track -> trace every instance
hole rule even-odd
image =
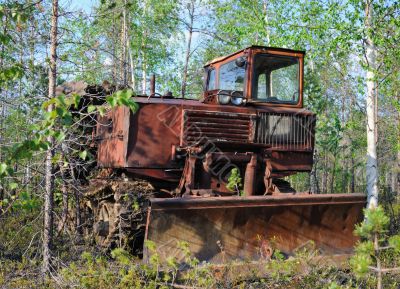
[[[84,232],[87,237],[94,239],[97,244],[105,248],[111,248],[120,247],[128,249],[135,255],[141,256],[143,251],[143,243],[145,230],[147,211],[149,204],[149,200],[154,194],[154,188],[149,182],[141,180],[129,180],[121,178],[107,179],[95,179],[91,180],[84,196],[83,209],[84,217],[85,221]]]

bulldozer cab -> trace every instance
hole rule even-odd
[[[257,105],[302,107],[303,71],[303,66],[304,52],[285,49],[269,48],[254,46],[248,48],[227,56],[215,59],[206,64],[205,68],[204,99],[211,98],[207,101],[225,105],[241,105],[252,104]],[[215,99],[208,96],[216,94]]]

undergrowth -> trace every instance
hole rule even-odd
[[[66,265],[59,264],[59,269],[50,277],[40,278],[39,262],[25,259],[14,261],[0,262],[0,288],[77,288],[96,289],[143,288],[147,289],[186,288],[233,288],[237,289],[258,288],[326,288],[330,289],[343,288],[374,288],[374,279],[358,279],[350,267],[338,267],[328,263],[323,259],[318,259],[317,252],[311,249],[301,249],[294,256],[286,258],[276,249],[271,259],[256,263],[244,263],[240,264],[233,262],[222,266],[218,266],[201,262],[191,255],[187,244],[181,242],[180,247],[184,255],[184,265],[173,258],[162,259],[153,243],[145,244],[151,253],[147,263],[137,259],[122,249],[114,249],[109,256],[96,252],[84,252],[79,259]],[[395,276],[387,276],[385,284],[397,284],[399,278]]]
[[[43,277],[40,272],[40,235],[41,220],[34,211],[30,214],[9,216],[7,222],[0,220],[3,230],[0,230],[0,288],[75,288],[98,289],[140,288],[151,289],[179,288],[183,289],[202,288],[233,288],[237,289],[258,288],[308,288],[312,289],[323,288],[329,289],[348,288],[377,288],[378,278],[376,271],[377,261],[385,268],[398,268],[400,261],[400,237],[391,233],[390,221],[383,209],[379,208],[374,211],[366,211],[367,221],[358,226],[356,232],[361,238],[355,249],[355,256],[348,262],[339,266],[319,255],[312,245],[297,250],[293,256],[287,257],[276,249],[270,258],[259,262],[240,263],[232,262],[219,266],[201,262],[191,254],[188,243],[178,243],[184,260],[179,262],[174,257],[162,258],[153,242],[145,242],[150,257],[146,261],[138,259],[122,249],[116,249],[110,252],[101,251],[96,247],[77,243],[69,236],[62,235],[57,238],[52,276]],[[394,270],[380,275],[382,288],[400,288],[400,273]],[[373,246],[374,237],[379,247]]]

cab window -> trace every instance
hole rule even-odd
[[[212,69],[208,71],[207,89],[207,91],[208,91],[216,89],[216,74],[215,69]]]
[[[235,60],[233,60],[221,66],[219,72],[219,89],[235,91],[243,91],[244,87],[245,71],[245,66],[240,67],[236,65]]]
[[[299,73],[299,62],[297,57],[278,56],[263,54],[259,54],[254,57],[253,89],[252,98],[258,101],[262,101],[274,103],[280,103],[297,104],[299,100],[299,88],[300,84]]]

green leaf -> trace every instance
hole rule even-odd
[[[112,106],[110,107],[115,107],[117,104],[117,98],[113,95],[106,97],[106,101]]]
[[[87,156],[87,152],[85,149],[83,152],[82,150],[79,154],[79,157],[84,160],[85,160]]]
[[[62,118],[62,122],[65,126],[69,126],[72,125],[73,121],[71,114],[69,112],[65,114]]]
[[[58,153],[54,155],[52,159],[52,163],[56,164],[60,162],[58,161],[60,161],[62,157],[61,158],[61,154]]]
[[[54,132],[54,137],[56,138],[57,142],[62,142],[65,138],[66,136],[64,132],[62,131],[58,131]]]
[[[239,189],[242,185],[242,179],[240,175],[240,170],[239,172],[238,168],[233,168],[228,179],[228,183],[226,187],[231,191],[236,192],[239,194],[240,194]]]
[[[65,115],[66,111],[64,108],[60,107],[56,107],[56,109],[55,109],[58,115],[58,116],[63,117]]]
[[[100,116],[104,116],[106,114],[107,110],[105,107],[101,106],[99,107],[97,107],[98,113],[99,111]]]
[[[2,200],[2,206],[5,206],[9,204],[9,200],[6,198]]]
[[[0,175],[4,175],[6,172],[8,167],[7,164],[3,163],[0,163]]]
[[[10,190],[15,190],[18,186],[18,184],[14,182],[12,184],[11,182],[9,186]]]
[[[74,107],[77,108],[78,108],[81,98],[78,94],[73,94],[72,98],[73,98]]]
[[[120,100],[120,104],[124,105],[128,107],[134,112],[136,112],[139,107],[137,103],[135,102],[130,98],[129,99],[121,98]]]
[[[90,113],[96,110],[96,106],[92,105],[89,105],[87,109],[88,113]]]

